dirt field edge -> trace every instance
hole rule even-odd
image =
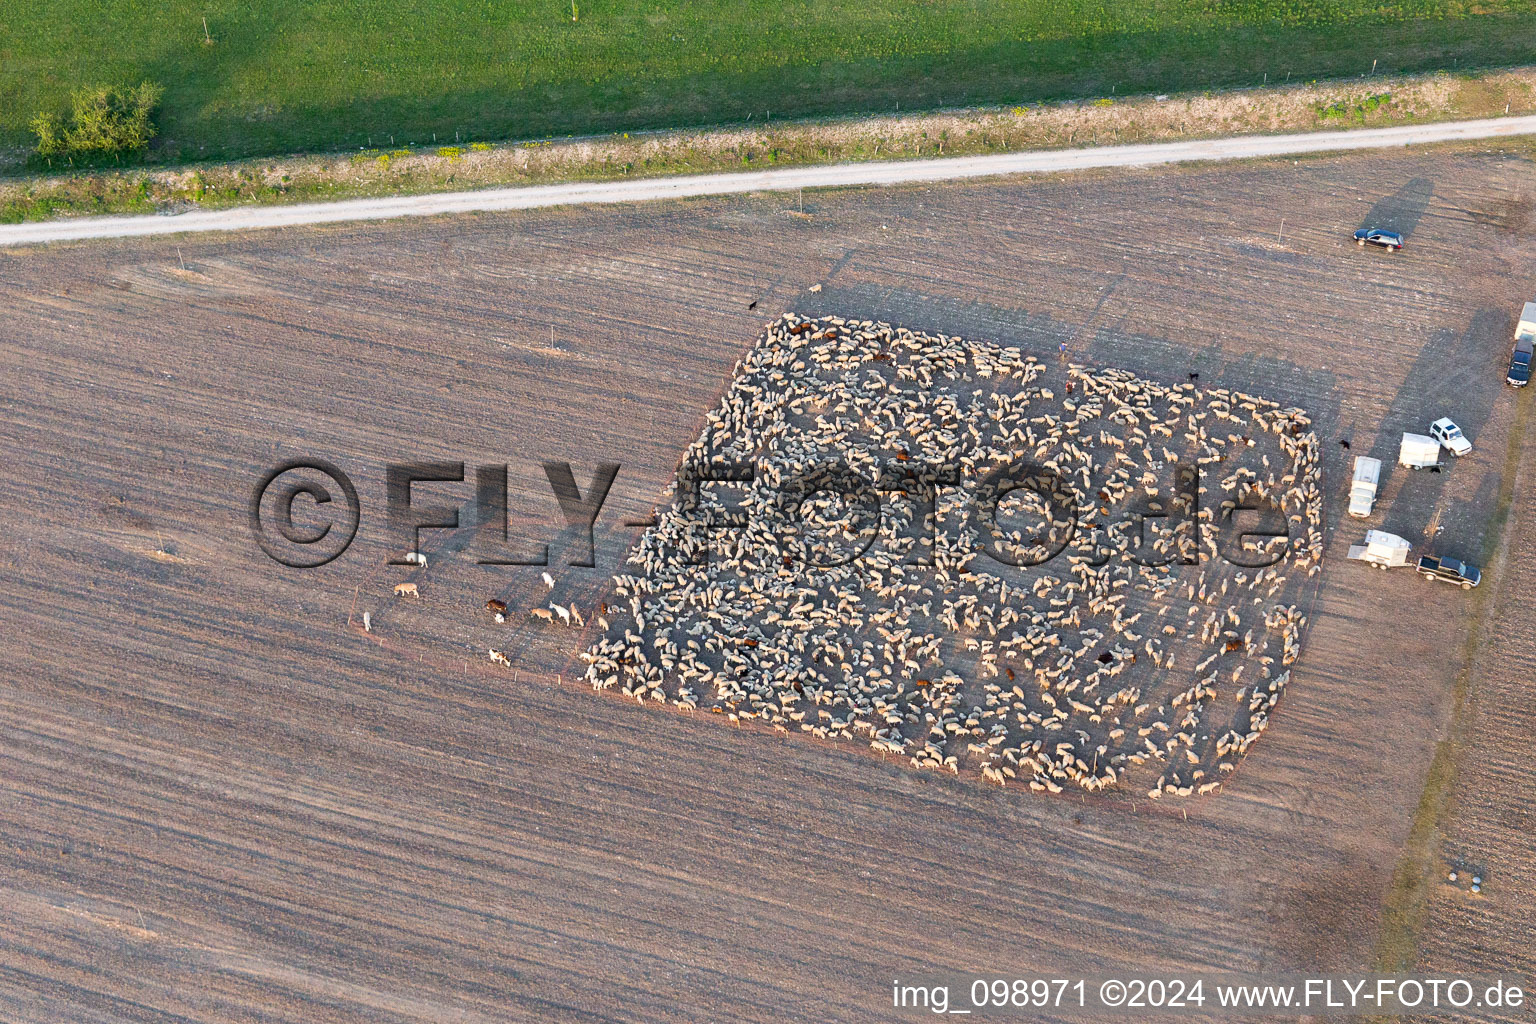
[[[1454,683],[1452,712],[1445,737],[1437,743],[1411,827],[1383,904],[1382,925],[1375,958],[1377,968],[1384,972],[1406,972],[1417,966],[1420,938],[1426,921],[1432,886],[1438,878],[1439,856],[1447,822],[1451,819],[1455,804],[1455,789],[1462,758],[1467,754],[1472,712],[1477,700],[1476,675],[1493,641],[1484,627],[1501,596],[1506,537],[1511,534],[1511,512],[1518,485],[1528,476],[1522,458],[1531,410],[1529,401],[1519,401],[1511,429],[1497,502],[1492,514],[1482,553],[1483,565],[1499,583],[1492,589],[1476,593],[1476,612],[1465,641],[1463,663]]]

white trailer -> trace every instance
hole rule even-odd
[[[1522,313],[1516,329],[1515,336],[1516,341],[1536,342],[1536,302],[1528,302],[1523,305]]]
[[[1351,546],[1348,552],[1347,558],[1364,561],[1383,569],[1405,566],[1409,564],[1411,545],[1406,539],[1396,535],[1376,530],[1370,530],[1366,533],[1365,544]]]
[[[1414,433],[1404,433],[1400,447],[1399,464],[1414,469],[1438,465],[1441,443],[1434,438],[1426,435]]]
[[[1381,466],[1381,460],[1365,456],[1357,456],[1354,461],[1354,474],[1350,492],[1349,515],[1365,519],[1371,514],[1376,496]]]

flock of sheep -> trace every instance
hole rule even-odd
[[[679,468],[679,494],[637,544],[597,622],[600,631],[583,656],[590,685],[632,697],[823,738],[862,742],[922,769],[942,769],[1043,790],[1145,787],[1151,797],[1211,792],[1264,730],[1298,655],[1306,619],[1297,606],[1322,554],[1319,448],[1305,413],[1237,392],[1147,381],[1130,373],[1034,359],[1014,349],[834,317],[810,319],[788,314],[767,328]]]

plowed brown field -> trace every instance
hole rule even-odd
[[[1515,155],[1412,152],[1182,171],[807,195],[735,199],[0,253],[0,866],[0,1018],[19,1021],[808,1021],[889,1019],[890,980],[950,970],[1013,976],[1370,968],[1384,943],[1432,967],[1531,973],[1531,832],[1532,505],[1519,420],[1532,399],[1501,384],[1515,312],[1536,292],[1536,168]],[[535,601],[595,602],[674,468],[763,322],[788,309],[877,319],[1122,368],[1150,377],[1234,388],[1308,409],[1324,442],[1328,554],[1302,657],[1270,728],[1219,794],[1169,807],[1138,800],[1045,796],[912,770],[860,747],[786,738],[595,694],[570,679],[581,632],[525,618]],[[426,534],[427,569],[388,565],[384,465],[426,459],[511,465],[514,516],[527,538],[552,542],[553,596],[532,569],[475,565],[465,530]],[[250,491],[268,467],[297,456],[329,458],[357,482],[363,513],[356,543],[330,566],[288,570],[261,553],[246,523]],[[1459,769],[1426,856],[1486,871],[1484,895],[1432,884],[1423,914],[1392,879],[1415,833],[1436,742],[1448,737]],[[583,488],[598,460],[623,464],[597,528],[597,569],[573,568],[540,460],[569,460]],[[1368,525],[1427,542],[1427,549],[1483,564],[1485,585],[1471,594],[1343,560]],[[1397,435],[1452,414],[1476,446],[1437,475],[1394,468]],[[1352,455],[1385,460],[1378,512],[1367,524],[1343,516]],[[1348,235],[1369,222],[1405,232],[1403,253],[1358,250]],[[470,482],[417,488],[430,497],[471,502]],[[506,599],[513,620],[498,627],[481,605]],[[401,581],[418,582],[419,601],[390,595]],[[515,672],[490,664],[487,647],[506,650]],[[1452,731],[1459,679],[1468,708]]]

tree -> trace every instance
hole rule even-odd
[[[60,117],[54,113],[39,113],[29,124],[38,140],[35,152],[38,157],[48,158],[65,155],[67,147],[63,125]]]
[[[64,157],[84,159],[142,153],[158,132],[151,117],[162,94],[160,86],[146,81],[134,87],[100,86],[77,90],[72,96],[72,111],[67,126],[57,114],[41,113],[31,121],[31,127],[38,140],[35,154],[42,158]]]

